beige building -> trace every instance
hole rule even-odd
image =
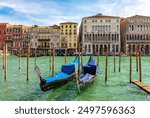
[[[26,46],[26,42],[29,41],[30,41],[31,50],[32,48],[33,50],[36,49],[40,51],[43,55],[47,55],[48,54],[49,46],[52,44],[54,44],[55,48],[58,49],[60,48],[60,27],[56,25],[52,26],[36,26],[28,27],[25,33],[24,38],[24,47]]]
[[[101,54],[105,54],[106,48],[108,46],[109,55],[113,53],[113,47],[115,47],[116,53],[117,54],[119,54],[120,50],[120,18],[118,17],[111,16],[107,16],[100,14],[98,14],[94,16],[84,17],[82,20],[82,22],[80,28],[80,36],[79,36],[82,41],[82,46],[83,44],[84,49],[83,53],[88,54],[97,54],[99,49]]]
[[[143,55],[150,55],[150,17],[148,16],[144,16],[136,15],[134,16],[128,17],[124,19],[121,20],[121,32],[122,36],[121,34],[122,44],[122,50],[127,54],[129,54],[130,48],[132,49],[133,53],[137,53],[135,52],[141,50]]]
[[[73,22],[67,22],[63,23],[60,23],[60,39],[61,43],[60,45],[62,49],[68,48],[67,49],[69,54],[72,54],[76,51],[77,47],[77,38],[78,32],[77,34],[78,28],[78,24]]]

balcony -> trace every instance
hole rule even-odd
[[[43,49],[48,50],[49,48],[49,46],[39,46],[36,48],[41,49],[42,49],[45,50]]]
[[[150,43],[150,40],[126,40],[127,43],[133,43],[131,42],[136,43]]]
[[[38,39],[38,41],[50,41],[50,39]]]

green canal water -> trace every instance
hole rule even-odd
[[[18,69],[18,57],[14,56],[8,56],[7,80],[5,82],[3,78],[2,57],[0,57],[0,100],[2,101],[6,100],[7,101],[13,100],[14,101],[84,101],[126,101],[124,100],[129,101],[133,100],[138,101],[149,101],[150,99],[150,95],[142,90],[138,87],[132,84],[129,84],[129,57],[122,57],[121,71],[119,74],[118,69],[118,63],[119,59],[120,58],[116,57],[116,72],[114,72],[113,67],[113,57],[109,57],[108,60],[109,64],[107,65],[109,66],[108,71],[108,81],[109,82],[105,83],[105,57],[103,56],[100,57],[100,73],[97,80],[90,86],[80,93],[78,93],[75,80],[73,81],[64,86],[45,92],[41,91],[39,86],[36,73],[34,71],[34,58],[30,58],[30,73],[29,80],[30,81],[26,82],[26,58],[24,57],[21,58],[21,74],[19,74]],[[142,57],[142,80],[145,84],[150,85],[150,57]],[[37,64],[40,68],[43,76],[49,76],[51,73],[49,69],[49,58],[48,56],[44,56],[42,57],[38,57],[37,60]],[[55,73],[59,72],[61,66],[64,62],[64,57],[56,57],[55,60]],[[133,58],[133,79],[138,80],[139,78],[139,74],[136,70],[136,61],[134,56]],[[87,64],[86,63],[89,57],[85,56],[84,58],[83,56],[83,64]],[[67,57],[67,63],[71,62],[74,58],[75,57]]]

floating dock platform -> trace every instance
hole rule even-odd
[[[145,91],[150,94],[150,86],[146,85],[142,82],[136,80],[132,80],[132,83],[136,85]]]

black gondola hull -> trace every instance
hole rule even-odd
[[[76,75],[76,73],[73,73],[73,74],[66,78],[56,81],[48,83],[45,83],[41,77],[40,78],[40,86],[42,91],[47,91],[51,89],[60,87],[66,84],[74,79]]]

